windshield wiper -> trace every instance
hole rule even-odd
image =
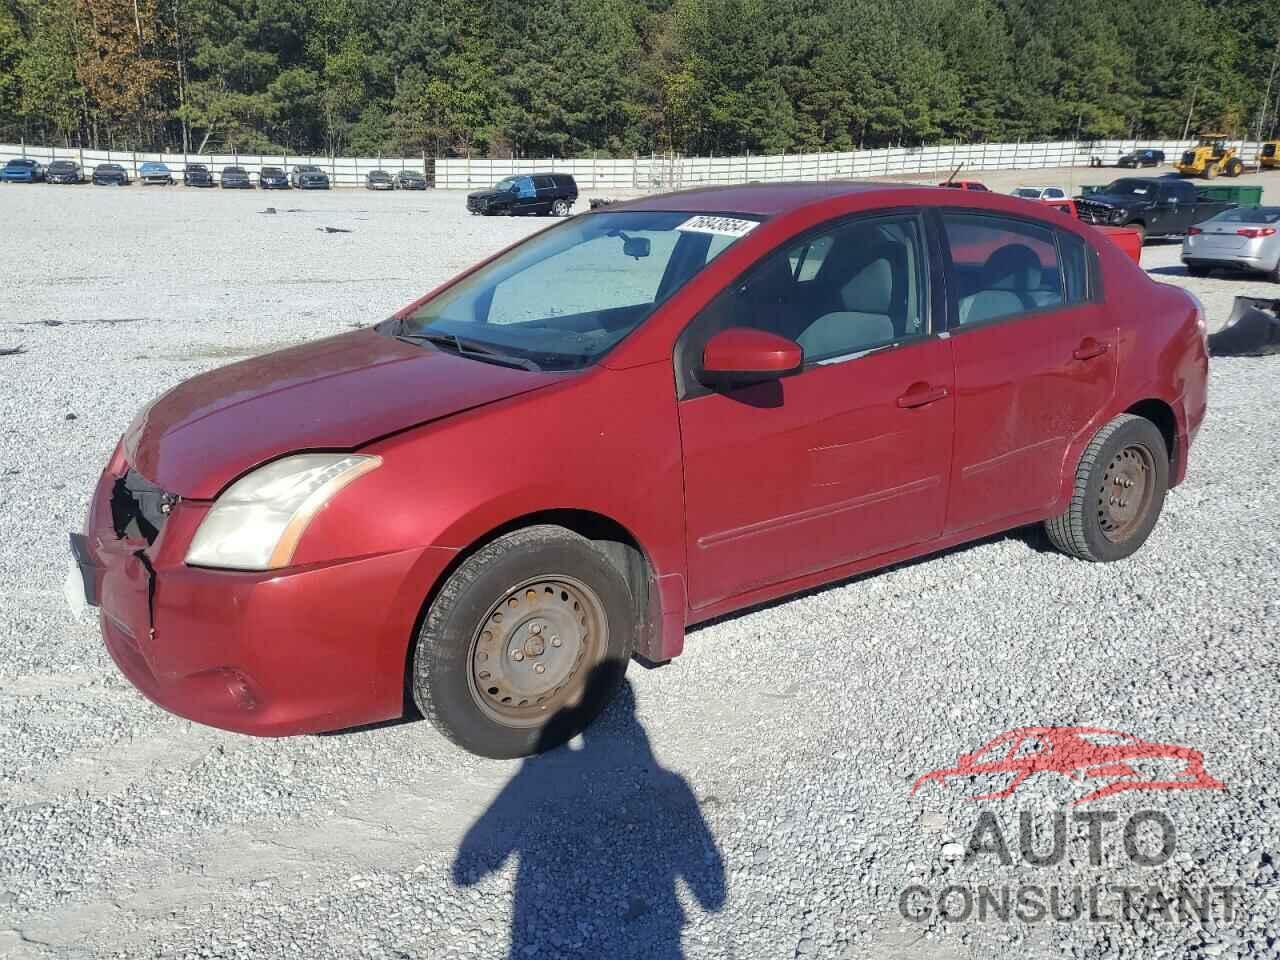
[[[441,333],[400,333],[396,338],[410,342],[428,342],[436,346],[444,347],[451,350],[459,355],[490,363],[537,372],[541,372],[541,367],[532,360],[502,353],[473,343],[466,343],[456,335]]]

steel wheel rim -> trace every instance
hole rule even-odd
[[[1103,535],[1112,543],[1122,543],[1129,539],[1145,520],[1154,494],[1156,472],[1154,458],[1147,448],[1139,444],[1132,444],[1117,451],[1106,469],[1098,499],[1098,518]]]
[[[473,700],[486,716],[505,726],[519,728],[539,727],[562,708],[576,706],[581,700],[587,676],[607,648],[608,624],[603,603],[594,590],[575,578],[559,575],[530,578],[510,588],[490,607],[474,633],[468,653],[468,683]]]

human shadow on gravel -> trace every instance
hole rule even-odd
[[[517,862],[512,894],[509,956],[515,960],[534,958],[644,958],[648,960],[675,960],[682,957],[682,931],[687,919],[676,889],[681,879],[704,910],[719,911],[726,899],[723,861],[692,791],[682,776],[659,765],[636,715],[633,689],[625,683],[612,705],[583,733],[579,749],[573,743],[524,760],[519,770],[464,836],[453,866],[453,880],[460,886],[473,886],[515,856]]]

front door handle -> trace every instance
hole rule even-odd
[[[1073,355],[1074,359],[1083,361],[1103,355],[1108,351],[1109,347],[1107,343],[1088,338],[1084,341],[1074,350]]]
[[[902,408],[915,408],[933,403],[948,397],[948,391],[946,387],[938,387],[930,388],[926,385],[920,384],[915,386],[897,399],[897,405]]]

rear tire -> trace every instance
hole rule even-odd
[[[471,752],[491,758],[515,758],[548,750],[572,738],[594,719],[618,690],[635,644],[635,614],[630,590],[621,572],[588,540],[560,526],[536,525],[501,536],[469,556],[450,576],[430,606],[417,640],[411,676],[412,692],[420,710],[448,739]]]
[[[1162,434],[1149,420],[1124,413],[1102,427],[1087,446],[1078,465],[1072,498],[1066,512],[1044,523],[1050,541],[1063,553],[1093,562],[1109,562],[1124,559],[1138,550],[1146,541],[1160,514],[1168,487],[1169,456]]]
[[[565,217],[569,216],[571,209],[569,202],[563,199],[558,199],[553,204],[551,210],[552,215],[558,217]]]

